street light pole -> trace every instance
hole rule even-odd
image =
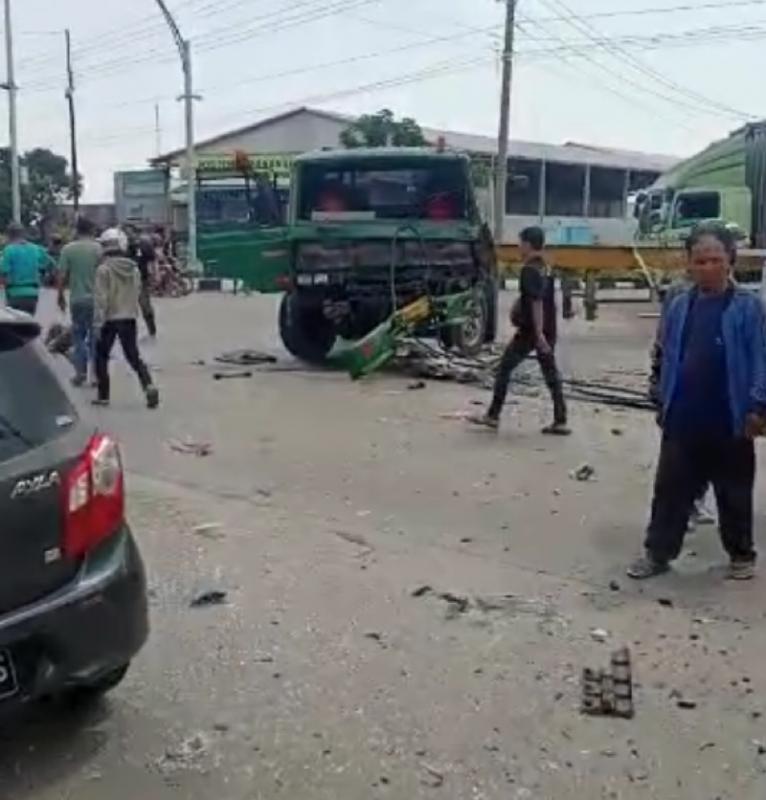
[[[508,155],[510,128],[511,96],[515,25],[516,0],[503,0],[506,4],[506,12],[504,42],[502,61],[502,76],[498,146],[498,155],[495,172],[494,219],[494,235],[497,245],[502,244],[506,206],[506,190],[508,174]]]
[[[176,22],[163,0],[156,1],[172,33],[181,58],[184,80],[184,93],[179,99],[185,101],[186,164],[187,196],[187,217],[188,233],[187,260],[190,266],[194,267],[197,261],[196,167],[195,158],[194,131],[194,118],[193,101],[201,99],[193,91],[191,45],[189,41],[184,39]]]
[[[10,143],[12,218],[14,222],[21,223],[21,207],[20,174],[18,151],[17,113],[17,93],[18,89],[15,82],[13,48],[13,39],[10,0],[4,0],[5,24],[5,34],[7,65],[6,83],[1,86],[8,91],[9,103],[9,139]]]

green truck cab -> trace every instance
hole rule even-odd
[[[497,269],[492,238],[479,213],[473,188],[470,158],[460,153],[424,148],[383,148],[321,151],[298,156],[293,163],[286,226],[279,232],[275,227],[243,221],[242,227],[199,238],[203,263],[239,260],[244,283],[261,291],[284,290],[279,317],[279,329],[284,345],[294,356],[317,364],[325,360],[338,340],[355,341],[365,336],[395,312],[422,297],[443,297],[473,290],[476,298],[469,315],[458,323],[421,333],[439,335],[443,343],[470,354],[495,337],[497,314]]]
[[[638,220],[638,240],[676,246],[684,240],[694,225],[706,221],[720,221],[734,228],[745,245],[760,248],[766,245],[766,210],[764,206],[766,195],[766,122],[748,124],[734,132],[726,139],[714,143],[700,153],[680,163],[664,174],[636,199],[635,214]]]

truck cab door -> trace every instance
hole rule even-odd
[[[277,191],[265,182],[257,186],[257,194],[250,204],[250,219],[246,221],[201,225],[198,237],[198,252],[207,276],[240,281],[247,289],[263,293],[283,292],[289,279],[290,264],[288,242],[288,228],[285,221],[284,205]]]

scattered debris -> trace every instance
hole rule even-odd
[[[377,642],[381,642],[383,637],[381,633],[376,631],[369,631],[364,634],[364,638],[373,640]]]
[[[62,355],[68,358],[73,346],[73,338],[71,326],[67,326],[60,323],[53,323],[49,328],[46,334],[45,341],[45,345],[48,351],[54,355]]]
[[[464,537],[460,539],[460,544],[465,544],[473,542],[473,539],[470,537]]]
[[[190,606],[192,608],[199,608],[225,604],[227,599],[227,594],[225,591],[215,590],[211,590],[201,594],[191,601]]]
[[[617,592],[621,590],[621,586],[620,586],[619,582],[613,579],[609,583],[609,589],[614,592]]]
[[[715,742],[710,741],[704,743],[699,747],[699,751],[702,752],[706,751],[706,750],[715,748],[716,745]]]
[[[434,591],[430,585],[423,585],[418,587],[411,592],[411,596],[416,598],[425,596],[425,595]]]
[[[609,670],[584,668],[582,678],[582,713],[594,716],[610,716],[631,719],[635,714],[633,702],[631,661],[629,648],[625,647],[614,652],[611,657]]]
[[[332,532],[338,537],[347,542],[358,546],[365,549],[368,553],[373,551],[374,549],[362,535],[338,530]]]
[[[242,378],[251,378],[253,375],[252,371],[242,370],[238,371],[220,372],[213,373],[213,379],[217,381],[229,379]]]
[[[611,429],[611,434],[614,436],[621,436],[623,435],[623,431],[621,428],[615,427]]]
[[[464,596],[460,596],[449,592],[440,593],[439,597],[444,600],[459,613],[462,614],[466,612],[470,606],[470,602],[468,598]]]
[[[249,366],[261,364],[275,364],[279,360],[274,356],[267,353],[245,348],[232,351],[225,352],[220,355],[215,357],[215,361],[226,364],[234,364],[244,366]]]
[[[656,600],[660,606],[673,608],[674,604],[672,599],[665,597],[661,597]]]
[[[609,634],[607,630],[599,628],[595,628],[590,630],[590,635],[593,640],[600,643],[606,642],[609,638]]]
[[[422,390],[427,388],[427,383],[423,380],[419,380],[411,383],[407,385],[407,389],[411,391]]]
[[[205,457],[209,455],[213,452],[212,444],[205,442],[199,442],[192,440],[189,436],[184,440],[171,439],[167,442],[171,450],[181,453],[194,455],[198,457]]]
[[[223,539],[224,535],[221,531],[222,523],[218,522],[212,522],[210,523],[204,523],[193,527],[192,530],[194,534],[202,536],[209,539],[218,540]]]
[[[440,788],[444,783],[444,774],[432,766],[424,762],[421,762],[421,767],[425,774],[421,778],[421,783],[422,783],[433,788]]]
[[[200,768],[200,762],[207,754],[209,747],[207,738],[201,733],[197,733],[185,739],[175,748],[166,750],[163,756],[155,762],[162,772],[167,772],[186,769]]]
[[[570,477],[578,481],[583,482],[591,480],[595,475],[595,470],[593,466],[587,463],[584,463],[570,473]]]
[[[692,710],[697,708],[697,702],[693,700],[682,697],[678,699],[676,704],[679,709]]]

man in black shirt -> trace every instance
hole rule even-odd
[[[154,245],[150,235],[140,235],[136,228],[128,228],[129,242],[129,255],[138,265],[141,278],[141,289],[139,297],[139,306],[150,337],[154,339],[157,335],[156,319],[151,299],[151,269],[156,257]]]
[[[554,352],[557,335],[557,313],[555,295],[555,281],[550,268],[543,257],[544,233],[540,227],[525,228],[520,235],[520,251],[524,261],[520,277],[520,295],[511,312],[511,321],[517,330],[502,357],[496,377],[492,402],[485,415],[470,419],[475,423],[494,429],[498,428],[500,416],[506,397],[512,372],[534,350],[553,401],[554,411],[554,422],[542,430],[545,434],[568,435],[567,414],[561,379],[556,365]]]

